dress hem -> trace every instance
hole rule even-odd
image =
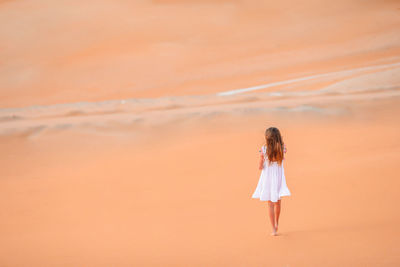
[[[274,202],[279,202],[277,201],[273,201],[270,199],[262,199],[259,197],[254,197],[252,196],[253,199],[259,199],[261,201],[270,201],[276,203]],[[292,196],[290,195],[282,195],[277,199],[280,200],[281,200],[282,197]]]

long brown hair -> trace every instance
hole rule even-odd
[[[269,165],[272,162],[277,162],[279,166],[282,163],[284,151],[284,144],[282,140],[282,137],[279,130],[275,127],[271,127],[265,130],[265,136],[266,144],[265,142],[266,149],[266,153],[268,157],[269,161]]]

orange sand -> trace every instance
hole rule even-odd
[[[400,152],[400,7],[397,1],[239,1],[95,1],[46,1],[42,3],[17,0],[0,2],[0,160],[0,266],[338,266],[400,266],[399,194]],[[266,203],[251,198],[259,177],[258,151],[263,142],[263,131],[270,126],[279,127],[287,147],[285,174],[292,196],[283,197],[279,236],[271,236]]]

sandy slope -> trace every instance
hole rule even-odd
[[[0,1],[0,253],[0,266],[352,266],[400,266],[399,200],[400,142],[400,19],[397,1],[230,1],[95,1],[40,1]],[[263,142],[263,131],[270,126],[280,127],[288,150],[284,169],[292,196],[283,199],[279,236],[271,237],[265,203],[251,198],[259,177],[258,151]]]
[[[0,184],[1,192],[1,264],[7,266],[113,266],[177,266],[397,266],[400,262],[398,245],[399,239],[398,186],[400,131],[397,118],[400,114],[399,97],[389,100],[338,103],[336,107],[346,107],[346,113],[325,114],[314,110],[222,113],[207,117],[192,116],[191,120],[178,120],[143,128],[124,128],[111,124],[105,128],[53,129],[28,135],[3,135],[0,143],[2,163]],[[264,127],[275,125],[281,129],[288,148],[287,160],[285,165],[288,184],[293,196],[284,199],[279,237],[271,237],[265,203],[250,198],[259,176],[257,151],[261,144]]]
[[[199,95],[247,87],[306,76],[380,64],[400,62],[400,25],[399,6],[397,1],[368,0],[341,0],[333,2],[312,0],[252,1],[112,1],[100,0],[94,5],[92,1],[52,1],[48,0],[34,1],[15,0],[0,2],[0,36],[1,40],[0,59],[0,107],[8,107],[129,98],[158,97],[180,95]]]

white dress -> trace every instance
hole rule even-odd
[[[268,165],[269,161],[266,153],[266,149],[265,145],[260,149],[264,155],[264,165],[262,170],[260,176],[257,186],[251,198],[258,198],[262,201],[268,201],[277,202],[283,196],[290,196],[291,194],[287,186],[285,176],[283,162],[285,161],[283,160],[280,166],[277,162],[272,162],[270,166]],[[284,154],[286,151],[286,147],[284,147]]]

